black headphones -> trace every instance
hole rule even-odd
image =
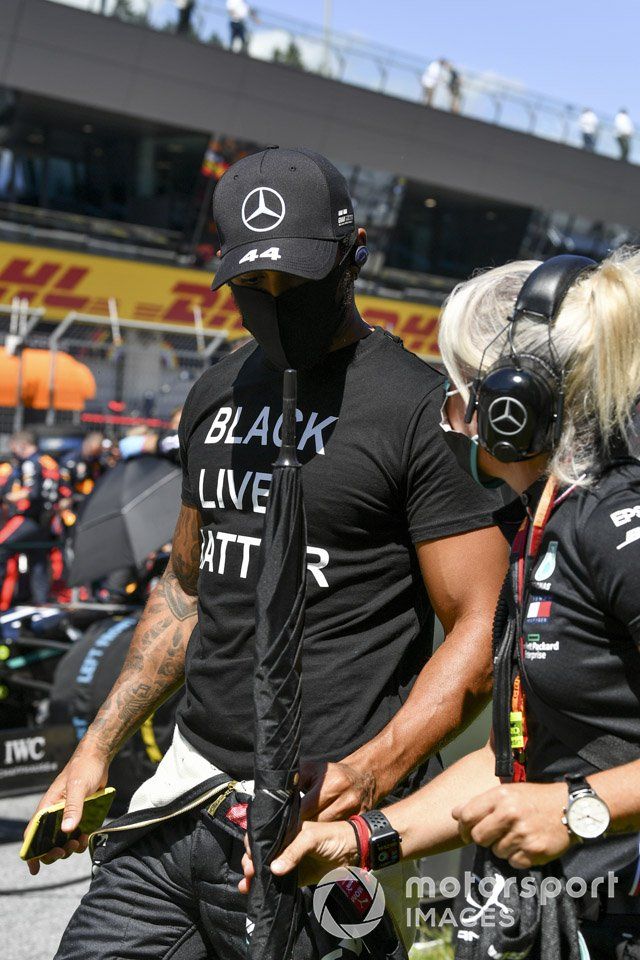
[[[594,260],[583,256],[561,255],[549,259],[535,269],[525,281],[518,296],[513,314],[508,319],[507,325],[497,336],[507,333],[510,353],[494,363],[486,373],[482,372],[484,356],[472,385],[465,420],[469,424],[477,411],[478,443],[500,462],[514,462],[528,459],[553,448],[561,436],[564,396],[564,370],[553,346],[551,328],[568,291],[581,275],[597,266]],[[513,345],[518,321],[525,317],[547,325],[550,361],[529,353],[518,352]]]

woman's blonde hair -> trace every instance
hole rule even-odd
[[[570,288],[550,332],[557,360],[550,354],[548,325],[523,317],[516,326],[514,349],[533,354],[564,369],[564,412],[561,439],[552,454],[548,472],[563,483],[589,483],[606,461],[608,449],[620,434],[630,442],[633,428],[632,415],[640,390],[640,249],[623,248],[610,256],[594,270],[585,274]],[[440,320],[439,337],[440,353],[451,379],[467,401],[469,393],[467,384],[477,373],[485,350],[483,368],[484,373],[497,359],[509,354],[506,329],[519,292],[527,276],[539,265],[539,261],[519,261],[481,273],[456,287],[445,304]]]

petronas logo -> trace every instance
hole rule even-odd
[[[535,581],[546,581],[550,579],[554,572],[556,567],[556,558],[558,546],[558,541],[551,541],[547,547],[547,551],[535,570],[534,577]]]

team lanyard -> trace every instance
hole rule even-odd
[[[522,681],[525,646],[523,626],[531,576],[541,545],[545,529],[554,507],[575,488],[571,488],[560,498],[556,498],[557,484],[553,478],[548,478],[532,519],[527,515],[523,521],[514,540],[511,553],[511,574],[517,606],[517,638],[518,666],[513,683],[510,710],[510,738],[513,755],[513,782],[521,782],[526,780],[526,750],[528,739],[526,716],[526,698]]]

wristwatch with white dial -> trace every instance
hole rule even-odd
[[[604,835],[610,824],[610,813],[609,808],[588,783],[585,778],[579,775],[566,775],[565,779],[568,785],[569,795],[562,822],[566,825],[570,833],[581,841],[598,839]]]

